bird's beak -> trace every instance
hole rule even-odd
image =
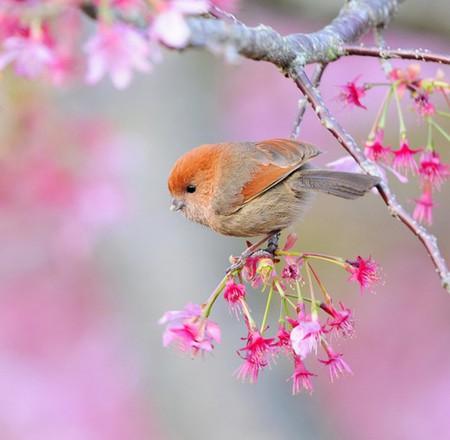
[[[171,202],[170,209],[172,211],[178,211],[183,208],[185,204],[184,203],[182,200],[179,200],[175,198],[173,198]]]

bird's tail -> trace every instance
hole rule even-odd
[[[306,190],[311,190],[325,193],[347,199],[354,199],[362,196],[368,191],[380,182],[380,178],[364,174],[354,173],[320,169],[308,168],[310,169],[302,169],[297,178],[293,183],[293,189],[301,191]]]

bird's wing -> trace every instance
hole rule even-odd
[[[240,194],[243,198],[242,203],[246,203],[263,193],[281,181],[299,168],[311,159],[321,153],[317,146],[294,139],[272,139],[274,140],[260,141],[252,144],[256,151],[255,157],[257,163],[256,167],[249,180],[243,187]]]

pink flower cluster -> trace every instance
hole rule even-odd
[[[189,304],[181,311],[168,311],[161,317],[158,323],[166,326],[163,336],[163,346],[166,347],[174,343],[178,343],[178,348],[183,352],[188,353],[193,357],[203,353],[212,351],[214,347],[213,342],[221,342],[221,333],[217,324],[202,316],[202,311],[200,305]]]
[[[154,8],[153,14],[149,15],[144,3],[140,0],[112,0],[108,2],[93,2],[97,16],[97,24],[94,32],[83,45],[83,50],[86,57],[87,71],[85,78],[86,84],[94,84],[100,81],[104,76],[109,75],[114,86],[121,90],[130,84],[133,70],[145,73],[151,71],[152,64],[159,61],[161,57],[157,42],[175,48],[185,47],[189,42],[190,31],[185,18],[191,15],[196,15],[208,12],[210,5],[207,0],[157,0],[150,2]],[[69,79],[76,76],[83,64],[83,60],[78,51],[78,42],[82,32],[80,19],[82,6],[87,6],[83,0],[67,0],[63,1],[49,0],[18,2],[14,0],[3,0],[0,5],[0,71],[11,65],[16,75],[31,79],[43,77],[58,85],[63,84]],[[147,24],[139,29],[116,18],[118,11],[125,15],[147,17]]]
[[[435,78],[421,78],[419,64],[411,64],[405,70],[393,69],[389,75],[390,84],[390,91],[378,115],[368,139],[363,143],[366,156],[380,167],[379,170],[386,181],[385,169],[390,171],[403,183],[408,183],[408,174],[418,175],[422,192],[419,198],[415,199],[416,206],[412,216],[420,222],[431,225],[433,220],[433,208],[436,204],[433,200],[434,189],[440,190],[442,184],[450,175],[449,165],[442,162],[439,154],[434,147],[434,141],[430,136],[426,147],[414,149],[410,147],[406,133],[399,103],[407,91],[414,103],[413,109],[420,119],[425,119],[430,135],[434,127],[445,135],[445,130],[433,120],[437,113],[435,106],[431,101],[431,95],[437,91],[448,100],[447,96],[450,92],[450,84],[443,79],[443,74],[439,71]],[[396,96],[400,125],[400,143],[396,150],[383,142],[387,111],[391,96]],[[359,77],[341,87],[342,91],[337,98],[347,104],[365,108],[360,101],[372,85],[359,86],[355,83]],[[344,158],[329,164],[332,168],[360,173],[358,165],[350,158]]]
[[[333,349],[331,341],[339,337],[351,337],[354,333],[354,323],[352,311],[340,300],[339,309],[335,307],[312,266],[311,261],[318,257],[337,264],[351,273],[349,280],[357,280],[361,289],[368,288],[379,281],[379,269],[377,263],[370,258],[366,259],[359,257],[353,262],[343,260],[339,258],[314,254],[299,254],[290,251],[296,240],[295,234],[290,234],[283,250],[276,253],[281,259],[272,259],[262,253],[249,257],[243,267],[224,281],[222,285],[202,307],[190,304],[184,310],[166,312],[158,323],[166,325],[163,337],[163,345],[167,346],[176,343],[181,351],[196,356],[200,353],[212,351],[215,342],[220,342],[220,332],[217,324],[209,320],[208,316],[212,305],[221,292],[230,309],[237,315],[243,314],[246,330],[245,345],[236,352],[244,360],[235,372],[236,378],[255,383],[264,369],[271,366],[280,355],[287,357],[293,364],[294,371],[291,377],[293,395],[305,390],[311,393],[313,389],[312,378],[317,375],[310,371],[306,365],[312,357],[317,357],[320,346],[325,354],[325,359],[318,359],[320,363],[328,368],[329,377],[332,381],[343,375],[351,374],[351,370],[340,354]],[[258,328],[247,301],[248,294],[245,283],[269,292],[263,323]],[[275,294],[279,297],[282,313],[279,320],[277,335],[266,336],[270,326],[266,323],[272,299]],[[312,296],[308,298],[303,295],[303,287],[306,283],[305,278],[302,274],[304,270],[312,272],[324,295],[324,302],[317,301],[312,294],[313,287],[309,278],[309,290]],[[282,264],[281,276],[276,269],[277,264]],[[319,310],[326,314],[326,318],[319,317]]]
[[[0,339],[2,343],[0,362],[0,386],[2,390],[1,437],[21,440],[75,438],[80,439],[153,438],[157,435],[148,416],[149,408],[141,387],[136,385],[142,382],[131,348],[124,343],[123,329],[110,305],[111,292],[93,257],[95,246],[105,230],[123,218],[125,195],[122,171],[126,149],[109,125],[96,119],[74,121],[50,111],[47,97],[37,89],[23,88],[20,100],[11,98],[7,86],[2,92],[2,104],[6,109],[0,139],[2,150],[0,157],[0,232],[1,236],[0,261]]]

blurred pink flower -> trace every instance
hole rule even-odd
[[[352,311],[350,308],[346,308],[343,302],[339,301],[340,306],[342,310],[337,310],[332,304],[328,304],[321,307],[328,312],[332,316],[327,319],[327,324],[330,329],[332,335],[336,336],[341,335],[344,337],[349,337],[353,335],[355,330],[354,327],[354,321]]]
[[[189,303],[182,311],[168,311],[157,321],[161,325],[167,325],[163,335],[163,346],[166,347],[174,343],[178,343],[178,347],[183,353],[188,353],[193,357],[203,353],[212,351],[214,347],[213,342],[221,342],[221,333],[217,324],[210,320],[202,317],[202,311],[200,306],[195,304]]]
[[[419,199],[415,199],[416,205],[415,209],[413,213],[413,218],[421,223],[425,223],[431,226],[433,222],[433,208],[436,204],[432,201],[432,193],[431,189],[429,185],[427,185],[421,195]]]
[[[417,112],[420,117],[433,116],[435,113],[435,106],[430,102],[429,95],[428,91],[419,91],[414,99],[415,108]]]
[[[366,156],[371,160],[375,162],[384,161],[382,162],[389,163],[390,161],[390,156],[391,150],[389,146],[385,148],[382,144],[384,135],[384,129],[379,128],[375,135],[375,139],[371,141],[364,142],[365,152]]]
[[[239,349],[238,353],[243,351],[244,355],[242,357],[245,361],[235,372],[238,379],[247,380],[247,379],[252,383],[256,383],[260,372],[263,368],[269,365],[271,360],[276,353],[276,344],[273,343],[274,338],[263,338],[259,330],[254,330],[250,329],[247,338],[247,343],[245,347]]]
[[[87,84],[93,84],[99,82],[105,74],[109,74],[112,82],[117,89],[124,89],[130,84],[132,77],[132,68],[142,72],[149,72],[151,69],[151,65],[148,59],[150,52],[150,46],[142,34],[133,27],[123,23],[117,22],[110,25],[102,23],[98,26],[96,34],[92,36],[84,46],[84,50],[88,56],[88,69],[86,80]]]
[[[421,69],[419,63],[413,63],[408,65],[404,71],[399,68],[396,68],[391,71],[389,75],[389,79],[393,82],[397,82],[397,91],[400,97],[402,97],[407,88],[413,85],[417,84],[420,76]]]
[[[284,349],[285,353],[287,356],[291,355],[293,350],[292,349],[290,338],[290,331],[288,331],[284,325],[280,323],[278,326],[278,330],[277,337],[278,341],[276,344],[279,349]]]
[[[311,395],[313,392],[313,387],[311,381],[310,376],[317,376],[317,375],[307,370],[304,364],[299,356],[295,355],[294,358],[294,363],[295,367],[294,374],[289,378],[293,381],[292,388],[292,394],[295,395],[301,393],[302,390],[308,391]]]
[[[320,360],[323,364],[329,367],[329,373],[330,381],[332,382],[336,379],[338,379],[340,375],[353,374],[351,369],[347,363],[342,359],[342,354],[339,354],[333,350],[331,346],[328,343],[324,342],[323,345],[328,357],[328,360]]]
[[[407,175],[410,170],[412,174],[416,174],[418,170],[417,164],[414,159],[414,155],[422,151],[422,149],[413,150],[409,148],[409,144],[406,138],[402,143],[398,150],[392,150],[394,154],[393,164],[393,168],[402,173]]]
[[[54,63],[56,58],[54,53],[48,42],[44,41],[41,36],[34,36],[31,32],[24,35],[10,36],[3,41],[3,53],[0,53],[0,70],[2,70],[10,63],[14,64],[14,68],[17,75],[28,78],[35,78],[39,76],[49,67]]]
[[[294,232],[292,232],[287,236],[285,246],[283,247],[283,251],[287,251],[294,247],[295,244],[297,240],[297,234]]]
[[[230,12],[231,12],[235,11],[240,0],[211,0],[212,4],[220,9]]]
[[[342,86],[339,86],[342,91],[337,97],[338,100],[344,102],[345,105],[354,105],[364,109],[368,109],[361,103],[360,99],[364,97],[366,93],[366,89],[364,87],[358,86],[357,87],[356,83],[360,77],[360,76]]]
[[[11,112],[18,119],[13,119],[9,131],[1,138],[4,151],[0,159],[0,226],[2,245],[0,249],[0,342],[2,347],[0,359],[0,407],[0,438],[59,440],[63,438],[92,439],[154,438],[153,426],[143,415],[149,409],[139,384],[142,380],[132,353],[124,344],[122,330],[109,305],[109,291],[91,257],[95,241],[105,225],[121,218],[123,194],[120,182],[122,168],[113,165],[111,159],[122,145],[107,125],[95,120],[75,122],[49,112],[46,97],[36,92],[36,102],[32,100],[27,87]]]
[[[440,189],[442,184],[450,175],[450,166],[441,162],[440,155],[435,151],[427,151],[422,154],[419,160],[419,174],[421,181],[422,187],[428,182],[434,187]]]
[[[190,35],[190,31],[183,16],[188,15],[202,14],[208,12],[209,8],[209,2],[205,0],[171,0],[162,3],[153,23],[150,36],[171,47],[178,48],[185,47],[188,41]]]
[[[291,344],[294,351],[301,359],[305,359],[311,352],[317,353],[317,345],[322,334],[322,327],[317,317],[318,316],[306,315],[304,303],[299,305],[299,310],[297,320],[293,322],[294,327],[290,335]]]
[[[282,272],[282,278],[288,281],[293,281],[301,279],[302,275],[298,264],[294,264],[290,263],[285,265]]]
[[[223,294],[226,301],[227,301],[230,311],[234,311],[237,314],[240,309],[241,300],[245,297],[246,292],[245,285],[237,283],[233,279],[228,281],[227,282]]]
[[[371,288],[375,284],[380,282],[379,274],[380,270],[377,262],[370,257],[366,259],[362,258],[361,256],[357,256],[356,261],[347,261],[346,270],[352,274],[348,279],[348,281],[356,281],[360,284],[361,294],[362,294],[365,288]]]

